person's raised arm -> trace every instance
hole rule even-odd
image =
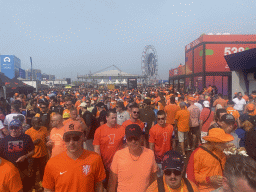
[[[155,145],[154,143],[149,143],[149,150],[150,148],[153,152],[154,151]]]
[[[100,145],[94,145],[94,152],[99,153],[97,154],[101,155],[100,149]]]

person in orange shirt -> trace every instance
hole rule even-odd
[[[240,116],[239,112],[233,108],[235,103],[231,100],[229,101],[228,101],[226,110],[227,112],[227,114],[229,114],[233,115],[238,125],[239,128],[240,126],[240,119],[239,121]]]
[[[3,192],[22,192],[23,187],[19,171],[12,163],[0,157],[0,191]]]
[[[215,100],[213,104],[213,107],[215,107],[219,104],[223,107],[221,108],[226,108],[227,107],[227,103],[226,100],[223,99],[223,96],[220,92],[218,95],[218,99]]]
[[[164,110],[166,114],[166,123],[169,124],[174,125],[175,123],[174,124],[175,118],[175,116],[178,110],[179,111],[180,109],[178,105],[177,105],[175,101],[175,97],[173,95],[170,99],[170,105],[165,106]]]
[[[202,138],[208,142],[198,147],[191,155],[187,167],[187,175],[190,180],[196,183],[200,192],[207,192],[212,191],[222,186],[223,172],[224,166],[226,161],[226,157],[223,151],[228,146],[227,143],[234,140],[234,138],[232,135],[225,133],[224,129],[218,128],[214,128],[209,131],[209,135]]]
[[[244,92],[244,96],[242,97],[247,103],[249,100],[248,92]]]
[[[44,188],[44,191],[51,192],[71,192],[75,191],[77,192],[88,191],[103,192],[103,187],[102,182],[105,178],[105,174],[104,167],[100,156],[95,152],[89,151],[83,149],[83,142],[85,139],[84,132],[80,123],[75,121],[71,121],[64,125],[65,132],[63,136],[63,139],[68,150],[50,159],[46,165],[45,172],[42,184]]]
[[[164,111],[162,110],[161,110],[157,112],[157,124],[152,127],[149,132],[150,137],[149,138],[149,148],[154,151],[155,155],[156,163],[158,164],[159,168],[157,175],[159,177],[163,175],[161,167],[162,168],[161,164],[164,153],[172,149],[172,148],[175,144],[175,142],[174,141],[172,146],[172,137],[174,136],[173,127],[172,125],[168,124],[165,123],[166,119],[166,115]]]
[[[40,180],[41,182],[43,180],[44,170],[47,160],[47,154],[46,139],[48,136],[48,132],[46,127],[41,126],[41,119],[38,117],[33,117],[32,120],[32,127],[25,132],[25,134],[29,135],[31,138],[33,142],[35,147],[34,151],[34,155],[32,157],[32,161],[31,170],[32,172],[30,176],[31,182],[34,189],[35,189],[36,179],[36,175],[37,169],[39,170],[39,174]]]
[[[46,144],[49,149],[51,155],[49,156],[52,157],[53,157],[67,150],[66,149],[65,143],[63,140],[63,136],[65,129],[64,131],[63,124],[63,120],[61,115],[60,114],[56,114],[51,117],[51,124],[53,128],[52,129],[50,133],[50,137],[49,141]]]
[[[146,146],[145,133],[145,126],[143,122],[139,119],[140,115],[140,113],[139,108],[137,104],[134,104],[130,106],[131,110],[130,115],[130,119],[129,119],[124,122],[123,122],[122,126],[125,128],[129,125],[131,124],[135,124],[139,125],[143,133],[143,145]]]
[[[192,182],[187,179],[187,178],[183,177],[185,170],[185,165],[184,160],[182,156],[179,152],[174,151],[170,151],[166,152],[163,157],[162,169],[164,173],[164,175],[160,177],[158,177],[157,181],[153,182],[149,187],[146,192],[160,192],[164,191],[169,192],[167,191],[180,192],[191,192],[189,191],[199,192],[199,191],[196,185]]]
[[[183,101],[182,103],[181,101],[180,106],[181,111],[180,109],[176,114],[175,119],[175,127],[177,128],[178,132],[178,137],[182,152],[182,153],[185,159],[186,158],[185,149],[185,140],[186,138],[189,139],[188,134],[189,130],[190,114],[188,110],[186,109],[186,105]],[[188,148],[190,148],[189,145]]]
[[[71,108],[72,110],[73,105],[71,100],[67,100],[69,101],[66,101],[65,106],[65,110],[64,108],[63,114],[66,113],[70,113]]]
[[[125,131],[124,127],[121,126],[117,124],[117,115],[116,110],[112,109],[107,112],[106,120],[107,118],[107,123],[99,127],[96,131],[94,137],[93,146],[94,144],[94,151],[100,155],[101,155],[106,171],[106,179],[104,182],[104,187],[107,188],[107,186],[110,168],[113,158],[113,157],[117,150],[122,149],[124,139]]]
[[[139,125],[135,124],[131,124],[126,127],[125,132],[127,144],[127,147],[116,152],[112,161],[109,181],[108,188],[108,192],[114,192],[118,191],[127,192],[141,192],[145,191],[149,186],[156,178],[157,166],[155,160],[154,154],[152,150],[142,147],[141,144],[143,138],[142,135],[142,131]]]

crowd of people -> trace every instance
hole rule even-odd
[[[250,94],[235,93],[232,99],[217,93],[214,87],[210,86],[201,92],[194,92],[180,93],[170,88],[140,88],[133,90],[100,90],[83,88],[71,89],[58,89],[44,90],[25,95],[16,93],[10,99],[0,99],[0,191],[23,192],[36,191],[55,192],[91,191],[101,192],[105,191],[112,192],[162,192],[166,191],[185,192],[199,191],[204,192],[212,191],[221,192],[249,192],[256,191],[256,90]]]

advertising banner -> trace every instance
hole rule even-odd
[[[216,72],[220,71],[222,72],[226,72],[230,71],[230,70],[224,56],[227,55],[240,52],[254,48],[256,48],[256,44],[206,44],[206,72],[212,72],[216,71]]]
[[[128,78],[128,83],[127,86],[128,84],[128,89],[137,89],[137,78]]]
[[[192,74],[193,70],[193,51],[192,50],[188,52],[187,51],[185,59],[186,69],[186,75]]]
[[[14,56],[12,55],[2,55],[0,56],[1,60],[1,72],[5,74],[4,75],[11,79],[13,79],[15,76],[14,61]]]

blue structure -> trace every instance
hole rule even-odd
[[[20,67],[19,69],[19,77],[25,79],[26,77],[26,75],[25,70],[21,69]]]
[[[16,78],[14,77],[19,77],[19,70],[21,66],[21,60],[15,56],[13,55],[0,55],[1,71],[6,76],[11,79]]]

